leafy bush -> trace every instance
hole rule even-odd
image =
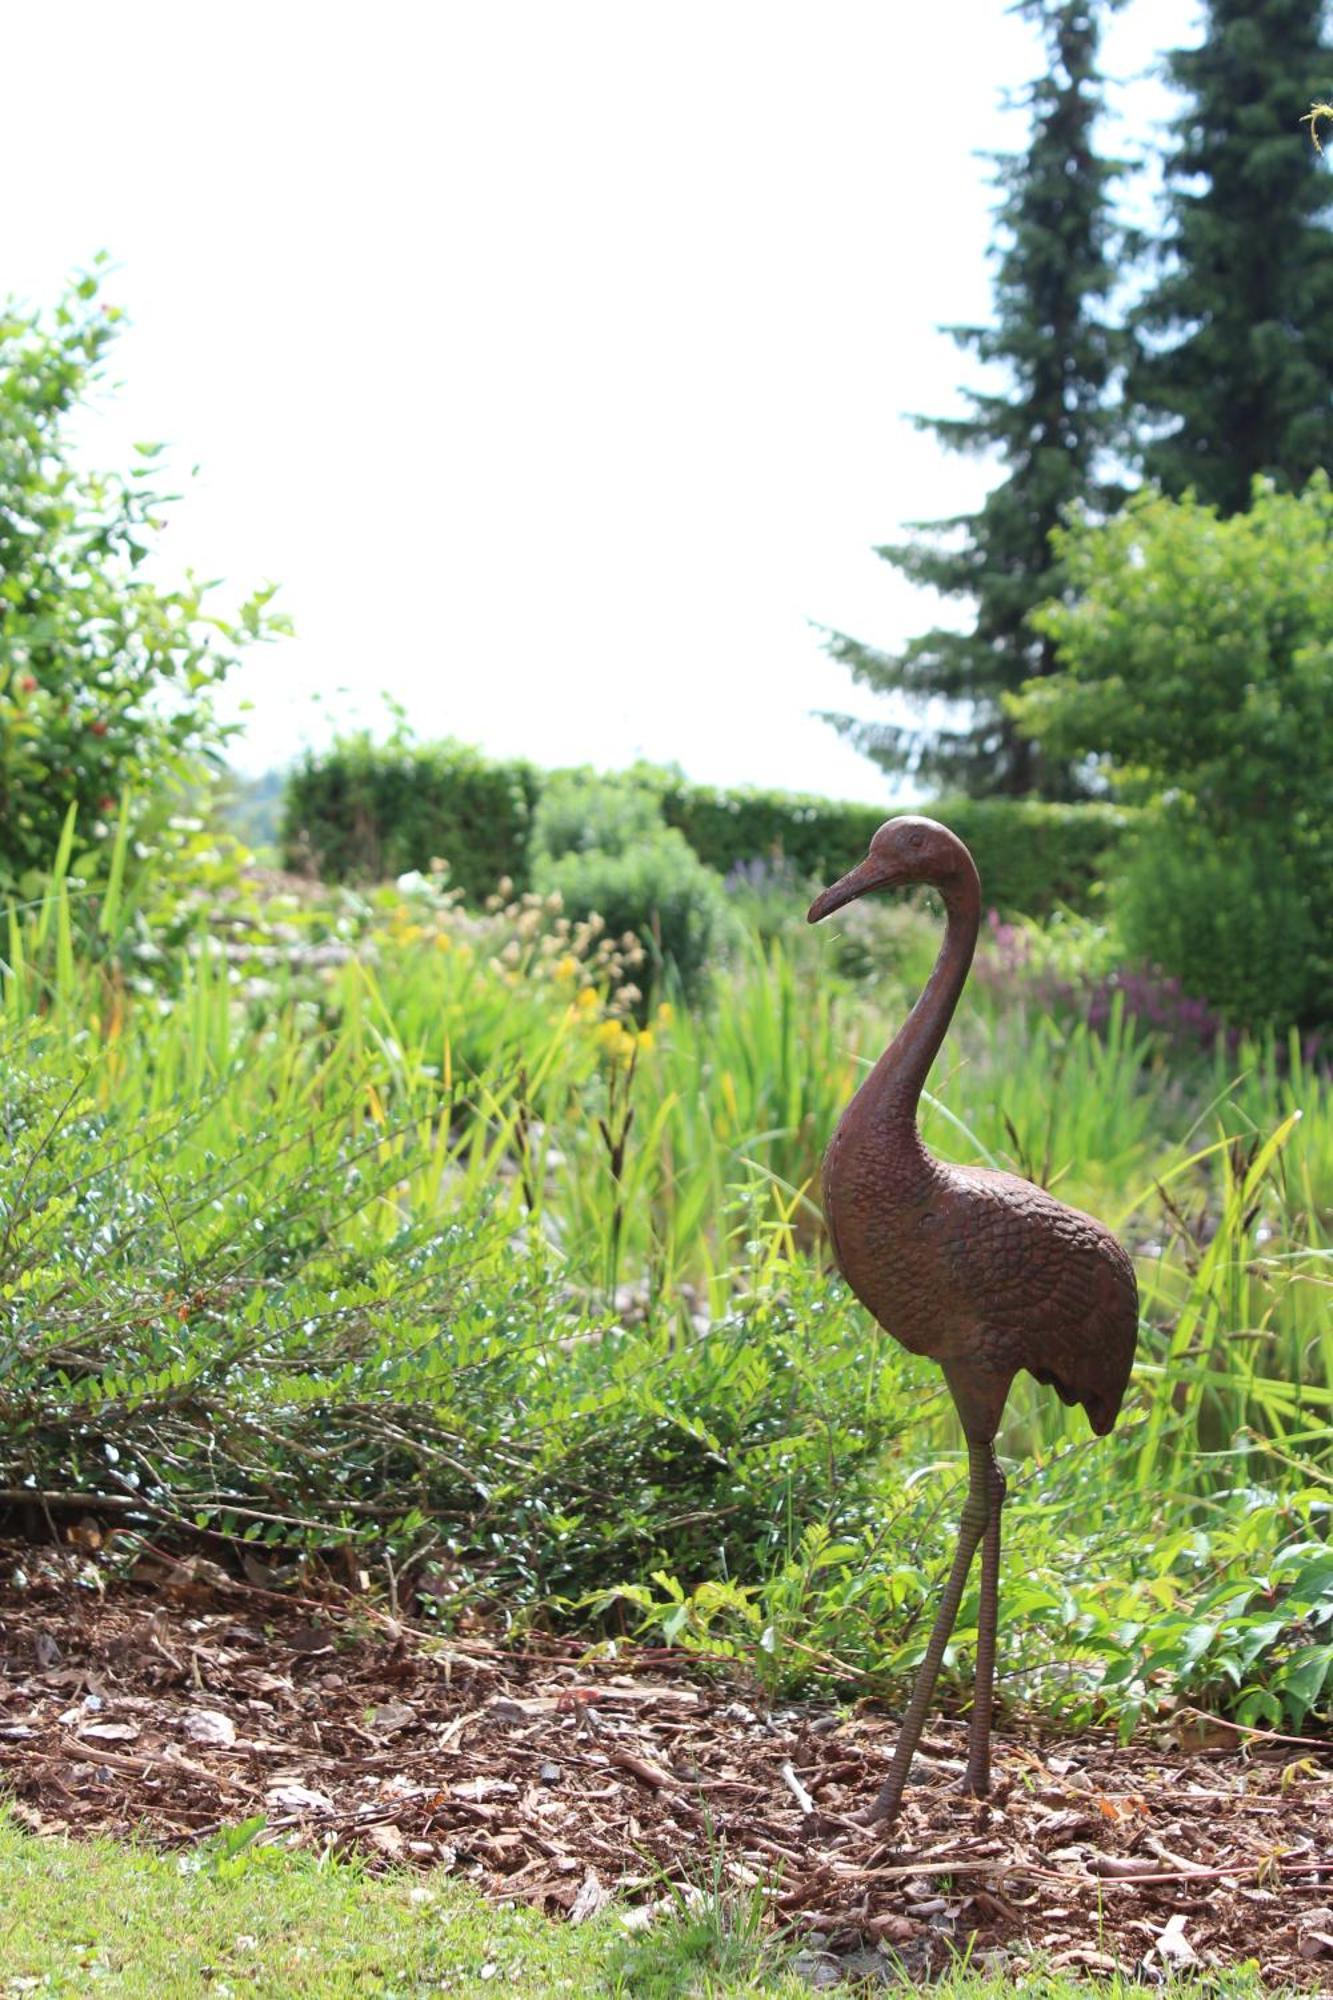
[[[1243,1026],[1308,1024],[1330,1017],[1327,976],[1308,885],[1294,856],[1268,827],[1241,837],[1213,837],[1177,811],[1167,811],[1142,832],[1115,893],[1114,908],[1129,957],[1168,968],[1189,995],[1204,995],[1228,1022]]]
[[[120,801],[128,798],[130,873],[151,819],[164,820],[164,794],[182,796],[205,780],[235,728],[218,722],[210,698],[245,644],[284,629],[267,609],[272,590],[257,591],[229,623],[208,605],[209,586],[189,576],[174,589],[149,581],[142,567],[153,552],[167,498],[146,483],[158,446],[136,446],[141,463],[130,472],[88,476],[71,464],[68,423],[99,387],[122,312],[99,297],[101,277],[96,269],[73,285],[50,317],[0,306],[0,885],[30,893],[56,850],[71,805],[75,856],[108,835]]]
[[[545,776],[533,818],[529,861],[555,860],[567,854],[593,852],[620,855],[666,830],[659,804],[653,792],[627,777],[600,777],[586,770],[561,770]]]
[[[678,831],[664,827],[618,853],[601,850],[567,851],[557,859],[539,858],[534,871],[535,886],[543,893],[559,892],[566,915],[580,920],[599,915],[612,936],[635,934],[659,973],[671,966],[688,996],[698,991],[708,967],[728,943],[732,929],[720,878],[700,861]]]
[[[874,1510],[877,1469],[903,1418],[899,1390],[868,1349],[868,1326],[845,1296],[831,1307],[818,1270],[770,1260],[782,1293],[760,1279],[723,1322],[683,1337],[673,1305],[628,1328],[588,1299],[538,1231],[523,1231],[500,1177],[416,1114],[432,1101],[425,1078],[397,1130],[364,1115],[366,1079],[352,1076],[313,1114],[294,1117],[302,1092],[219,1147],[216,1101],[137,1118],[116,1091],[114,1059],[80,1063],[72,1096],[64,1038],[48,1028],[13,1032],[0,1025],[8,1087],[0,1116],[0,1489],[78,1492],[128,1526],[202,1527],[314,1554],[353,1540],[433,1563],[447,1590],[521,1606],[600,1590],[610,1576],[644,1574],[663,1559],[693,1581],[720,1560],[744,1571],[780,1556],[791,1533],[818,1519],[864,1519]],[[441,1215],[439,1144],[451,1152],[453,1201]],[[384,1070],[368,1101],[382,1104],[392,1091]]]
[[[664,824],[653,792],[625,777],[600,778],[586,770],[556,772],[547,778],[534,817],[530,857],[534,883],[543,894],[559,894],[565,915],[577,921],[600,918],[613,937],[635,936],[658,975],[669,963],[687,993],[695,993],[711,960],[724,946],[731,928],[720,881],[692,852],[679,833]]]
[[[1333,489],[1320,473],[1299,496],[1256,481],[1251,512],[1226,519],[1190,497],[1175,502],[1147,490],[1105,525],[1075,520],[1058,538],[1071,587],[1069,598],[1044,607],[1035,620],[1057,646],[1061,671],[1027,685],[1014,707],[1024,727],[1056,757],[1096,756],[1126,799],[1161,801],[1131,869],[1121,905],[1126,928],[1148,957],[1245,1021],[1327,1022],[1333,965],[1333,554]]]
[[[527,886],[527,848],[540,779],[532,767],[523,762],[491,763],[472,748],[450,741],[420,746],[397,740],[381,747],[365,731],[339,740],[330,751],[308,755],[288,777],[281,834],[289,867],[310,868],[331,881],[369,881],[427,869],[433,859],[447,861],[450,881],[472,902],[488,896],[505,877],[520,890]]]

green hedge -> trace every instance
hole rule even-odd
[[[521,889],[530,879],[529,836],[544,776],[526,763],[489,764],[477,752],[454,743],[380,749],[358,736],[306,760],[289,778],[284,818],[284,842],[290,864],[312,863],[326,879],[372,879],[426,867],[433,856],[449,860],[452,880],[473,901],[488,895],[505,874]],[[852,804],[779,791],[715,788],[692,784],[673,771],[644,765],[610,780],[597,780],[592,772],[550,774],[569,786],[586,783],[654,794],[666,823],[677,828],[702,861],[723,875],[737,863],[783,856],[803,879],[831,880],[863,855],[875,829],[894,806]],[[1117,847],[1133,817],[1122,809],[1100,804],[1056,805],[1025,801],[956,799],[927,808],[965,839],[979,864],[986,904],[1007,913],[1042,917],[1062,903],[1085,912],[1098,906],[1102,883],[1118,868]]]
[[[527,886],[529,833],[542,777],[524,762],[491,763],[472,748],[450,741],[432,744],[375,746],[365,734],[340,740],[330,751],[308,755],[287,777],[281,837],[288,866],[313,869],[327,880],[381,880],[415,869],[425,871],[434,857],[448,861],[450,885],[461,888],[469,901],[481,901],[507,875],[519,890]]]
[[[1115,850],[1130,821],[1123,809],[1101,804],[1057,805],[1026,801],[957,799],[920,808],[949,825],[970,847],[981,873],[985,902],[1005,913],[1043,917],[1061,903],[1086,912],[1098,902],[1102,883],[1115,865]],[[775,791],[712,789],[658,774],[664,818],[679,828],[702,859],[724,874],[735,862],[783,855],[802,876],[831,881],[862,856],[876,827],[896,810],[892,805],[858,805]]]
[[[1004,913],[1043,917],[1062,905],[1087,914],[1101,909],[1104,887],[1120,866],[1118,851],[1133,822],[1134,815],[1120,807],[1100,803],[1050,804],[1038,801],[958,799],[929,808],[970,846],[981,875],[984,902]]]

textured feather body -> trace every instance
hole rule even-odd
[[[1137,1286],[1131,1260],[1116,1239],[1098,1221],[1015,1175],[936,1162],[922,1147],[915,1130],[873,1129],[855,1099],[828,1149],[824,1173],[825,1212],[831,1219],[836,1260],[853,1291],[881,1325],[905,1347],[962,1373],[981,1370],[1006,1385],[1022,1369],[1084,1407],[1096,1433],[1110,1431],[1123,1399],[1134,1355],[1138,1319]]]

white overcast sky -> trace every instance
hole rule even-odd
[[[896,0],[561,0],[378,0],[378,4],[44,0],[5,12],[0,290],[49,303],[69,271],[104,246],[117,266],[106,291],[132,322],[115,353],[121,394],[85,435],[89,455],[116,464],[130,438],[165,439],[183,498],[165,543],[170,562],[243,585],[274,579],[299,636],[256,656],[234,688],[253,704],[237,763],[252,771],[287,759],[335,725],[384,725],[383,691],[405,705],[414,728],[551,764],[676,760],[701,781],[772,784],[875,800],[885,780],[810,712],[876,709],[823,652],[812,621],[892,645],[930,622],[937,608],[870,553],[908,521],[975,506],[994,471],[944,454],[903,413],[949,411],[971,365],[936,328],[987,316],[990,189],[973,149],[1022,143],[1023,125],[998,106],[1038,65],[1034,32],[995,0],[922,5]],[[1132,0],[1107,39],[1106,67],[1127,81],[1196,32],[1192,0]],[[1117,98],[1140,141],[1171,105],[1159,87],[1126,81]]]

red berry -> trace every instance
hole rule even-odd
[[[97,737],[103,737],[106,735],[108,726],[104,720],[98,719],[91,722],[89,725],[90,732]]]
[[[38,685],[36,678],[31,673],[21,677],[18,684],[21,691],[27,694],[35,691]]]

